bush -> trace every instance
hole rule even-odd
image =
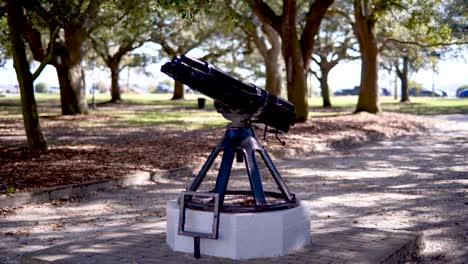
[[[148,91],[151,93],[157,93],[157,86],[154,84],[152,84],[148,86]]]
[[[41,82],[35,85],[35,92],[40,93],[47,93],[48,91],[48,85],[46,83],[42,82]]]
[[[94,83],[91,89],[91,93],[92,93],[93,88],[95,92],[98,93],[107,93],[109,90],[105,83],[101,81],[97,81],[99,82]]]
[[[417,81],[413,80],[409,80],[408,85],[408,87],[409,89],[414,88],[417,93],[420,93],[423,89],[423,84]]]

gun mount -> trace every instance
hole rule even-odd
[[[262,123],[266,126],[273,127],[276,133],[287,132],[294,123],[295,117],[295,108],[291,103],[252,84],[245,83],[223,72],[207,62],[195,59],[182,55],[174,58],[162,66],[161,71],[178,81],[214,99],[217,111],[230,121],[224,136],[211,153],[190,186],[182,194],[179,200],[180,208],[178,235],[194,236],[194,254],[198,259],[200,250],[200,238],[218,239],[219,212],[239,213],[275,211],[289,209],[299,206],[299,202],[294,195],[288,189],[283,179],[268,154],[256,138],[252,125],[254,123]],[[185,231],[186,208],[204,211],[214,212],[212,234]],[[250,184],[250,190],[227,190],[233,162],[235,158],[239,162],[245,163]],[[202,192],[198,190],[219,153],[222,152],[222,158],[216,181],[212,190]],[[256,155],[261,157],[278,187],[279,192],[271,191],[265,191],[262,184],[262,179]]]

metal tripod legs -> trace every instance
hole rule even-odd
[[[226,194],[250,194],[254,197],[255,205],[246,209],[249,211],[262,211],[277,210],[287,208],[291,208],[297,206],[297,202],[294,195],[290,193],[284,181],[268,154],[258,141],[251,126],[244,127],[229,127],[226,132],[223,138],[213,150],[207,160],[194,180],[186,191],[197,191],[204,179],[208,171],[213,164],[220,151],[223,151],[222,159],[215,186],[212,191],[219,194],[220,203],[222,211],[236,211],[235,209],[231,210],[224,204],[224,199]],[[230,191],[226,189],[228,184],[233,162],[237,154],[237,160],[244,160],[248,175],[251,189],[250,191]],[[265,192],[263,188],[259,167],[255,153],[259,153],[269,170],[281,193]],[[275,198],[281,198],[284,202],[273,204],[267,203],[266,196],[271,196]]]

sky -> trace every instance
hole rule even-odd
[[[431,91],[433,82],[436,89],[440,89],[446,91],[449,96],[455,96],[455,92],[458,87],[464,84],[468,84],[468,63],[462,60],[458,61],[451,60],[439,62],[438,72],[433,75],[432,70],[422,70],[411,75],[410,79],[414,80],[423,84],[423,88]],[[329,85],[334,91],[351,88],[360,84],[360,61],[354,61],[352,62],[339,64],[330,72],[329,81]],[[147,69],[153,76],[146,76],[135,71],[129,71],[125,70],[121,72],[120,81],[121,86],[126,86],[128,79],[131,86],[136,84],[141,88],[147,89],[149,85],[155,85],[164,80],[171,79],[159,70],[164,61],[160,63],[148,66]],[[17,84],[16,75],[11,60],[9,60],[4,68],[0,68],[0,86],[8,86]],[[86,82],[88,86],[97,82],[103,82],[110,85],[110,72],[97,69],[86,73]],[[38,78],[35,83],[44,82],[51,86],[58,86],[58,82],[54,66],[48,65]],[[382,88],[388,88],[393,92],[394,84],[394,76],[389,78],[388,73],[382,70],[378,73],[380,74],[379,85]],[[317,90],[320,85],[314,79],[313,84],[314,89]],[[154,48],[143,47],[147,51]],[[263,81],[256,84],[262,85]]]

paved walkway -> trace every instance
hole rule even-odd
[[[400,256],[413,250],[418,238],[414,234],[422,233],[425,246],[420,263],[463,263],[467,260],[468,231],[468,127],[460,123],[446,122],[438,130],[423,136],[388,140],[341,152],[322,153],[299,159],[278,161],[277,164],[291,190],[312,207],[312,244],[292,255],[271,259],[243,261],[247,263],[342,263],[347,261],[353,263],[379,263],[386,260],[390,263]],[[187,174],[175,174],[156,179],[151,183],[125,188],[115,188],[106,192],[96,192],[85,198],[66,200],[57,200],[50,203],[32,204],[12,210],[6,209],[0,217],[0,263],[44,263],[48,260],[59,260],[63,263],[233,263],[233,261],[203,256],[201,261],[194,260],[191,255],[172,252],[164,242],[165,220],[165,202],[178,196],[193,177]],[[240,168],[234,168],[237,172],[233,178],[234,186],[247,187]],[[265,187],[273,186],[274,182],[265,178]]]
[[[49,248],[23,256],[21,263],[27,264],[46,263],[74,264],[81,263],[111,264],[118,263],[172,263],[176,264],[185,263],[285,263],[296,264],[313,262],[318,264],[333,263],[396,263],[415,252],[419,246],[421,237],[411,233],[401,232],[388,232],[381,230],[367,228],[347,227],[336,227],[328,229],[311,229],[313,242],[299,251],[287,256],[263,259],[247,260],[233,260],[204,256],[200,260],[194,259],[192,254],[174,252],[165,244],[164,220],[156,218],[149,218],[140,223],[122,228],[115,228],[109,229],[102,235],[88,239],[79,240]]]

